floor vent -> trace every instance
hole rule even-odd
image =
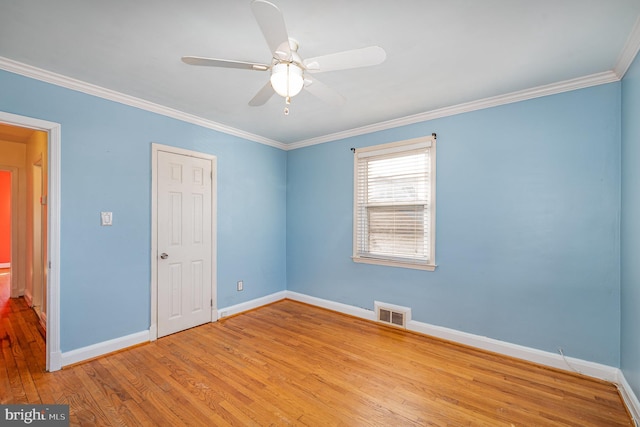
[[[399,306],[396,305],[378,302],[376,300],[375,305],[376,317],[377,321],[393,326],[404,328],[406,328],[407,323],[410,319],[411,308]]]

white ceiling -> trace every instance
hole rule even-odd
[[[474,101],[616,70],[630,45],[640,10],[639,0],[271,0],[282,10],[289,34],[301,44],[298,52],[303,59],[377,44],[386,50],[387,62],[373,67],[314,74],[317,78],[343,95],[348,100],[342,107],[329,106],[305,91],[293,98],[289,116],[283,114],[284,100],[276,95],[262,107],[250,107],[247,103],[268,80],[268,72],[189,66],[180,61],[181,56],[190,55],[269,63],[272,57],[252,13],[249,0],[19,0],[0,0],[0,57],[68,77],[183,112],[266,141],[294,145],[364,127]]]

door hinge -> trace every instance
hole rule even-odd
[[[210,307],[213,307],[213,301],[211,298],[210,303]]]

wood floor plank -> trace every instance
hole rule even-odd
[[[50,373],[44,373],[44,343],[33,323],[33,312],[20,299],[3,301],[0,294],[0,335],[2,347],[0,354],[0,390],[2,403],[62,403],[70,405],[71,424],[91,426],[227,425],[250,426],[274,425],[343,426],[374,425],[413,426],[633,426],[632,421],[615,386],[606,382],[374,323],[287,300],[239,315],[166,337],[150,343]]]
[[[152,422],[163,421],[155,425],[183,425],[185,422],[180,416],[174,413],[173,408],[181,405],[180,399],[173,399],[162,389],[156,386],[156,384],[148,380],[146,376],[137,368],[137,363],[135,359],[131,358],[129,353],[128,357],[119,357],[116,355],[108,359],[115,358],[128,372],[138,372],[137,381],[128,376],[127,379],[143,397],[138,404],[141,409],[147,414],[147,418],[140,419],[139,422]]]
[[[13,398],[12,402],[19,403],[29,403],[27,394],[21,378],[24,374],[20,356],[16,357],[16,354],[20,354],[20,351],[16,349],[18,342],[14,333],[12,324],[6,318],[5,325],[5,330],[7,335],[5,341],[7,344],[2,347],[4,358],[7,364],[8,377],[11,391]]]
[[[145,351],[136,352],[135,357],[137,369],[147,377],[162,393],[155,392],[151,395],[155,400],[157,406],[162,405],[169,407],[173,414],[179,418],[182,424],[191,425],[198,425],[199,421],[210,419],[213,425],[225,425],[224,418],[218,413],[212,410],[209,406],[194,395],[192,389],[183,386],[188,383],[182,378],[176,378],[174,372],[167,366],[166,357],[161,344],[155,343],[146,347],[155,347],[155,351],[151,352],[145,347]]]

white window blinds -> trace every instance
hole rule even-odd
[[[354,261],[395,265],[409,264],[409,266],[435,266],[434,257],[435,181],[435,136],[422,138],[360,149],[355,151],[354,178],[355,195],[354,200]]]

